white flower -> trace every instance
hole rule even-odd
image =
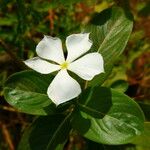
[[[59,71],[49,86],[47,92],[49,98],[57,105],[58,105],[74,98],[78,96],[81,92],[81,88],[77,81],[72,78],[68,73],[67,70],[74,72],[76,74],[85,80],[92,80],[95,75],[99,74],[104,71],[103,60],[102,56],[98,53],[96,52],[87,54],[79,59],[80,55],[81,56],[85,53],[91,48],[92,44],[92,43],[89,39],[89,33],[82,33],[78,34],[73,34],[67,37],[66,42],[66,46],[68,53],[66,60],[63,53],[63,52],[61,40],[59,38],[55,38],[48,36],[44,36],[44,37],[39,43],[36,48],[36,52],[38,56],[31,59],[29,59],[23,62],[27,65],[27,66],[38,72],[42,74],[47,74],[51,73],[55,71]],[[53,60],[53,63],[49,62]]]

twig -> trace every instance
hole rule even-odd
[[[3,136],[4,134],[5,141],[6,141],[8,145],[10,150],[15,150],[11,137],[7,128],[5,124],[1,124],[2,130]]]
[[[3,106],[0,105],[0,108],[7,111],[14,112],[19,112],[17,110],[11,107]]]
[[[48,17],[50,22],[50,29],[53,30],[54,28],[54,14],[53,10],[49,10],[48,13],[49,13]]]

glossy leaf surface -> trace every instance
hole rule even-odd
[[[80,97],[78,101],[79,108],[78,108],[74,114],[74,117],[72,123],[74,128],[87,138],[96,142],[107,144],[122,144],[127,143],[133,138],[137,135],[140,135],[143,130],[144,117],[143,113],[140,108],[133,100],[122,93],[106,88],[97,87],[95,88],[87,89]]]
[[[90,32],[90,36],[92,41],[93,41],[93,45],[91,49],[91,52],[97,52],[101,53],[104,59],[104,62],[105,74],[101,74],[99,75],[88,84],[91,86],[98,85],[102,84],[107,77],[110,73],[112,66],[114,62],[117,58],[123,51],[126,45],[132,30],[133,25],[132,16],[128,13],[126,12],[122,9],[118,7],[113,7],[106,10],[105,10],[99,14],[96,15],[91,22],[91,25],[90,25],[86,27],[84,32]]]
[[[49,75],[42,75],[34,71],[22,71],[24,72],[17,73],[8,78],[8,79],[5,84],[4,93],[5,98],[7,102],[16,108],[20,111],[31,114],[40,115],[45,115],[50,114],[55,112],[56,107],[48,97],[46,93],[47,93],[47,89],[53,77]]]

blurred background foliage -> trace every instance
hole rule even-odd
[[[14,73],[26,69],[21,60],[33,57],[35,54],[35,45],[42,39],[44,35],[58,36],[64,41],[69,34],[81,32],[85,25],[89,23],[92,17],[96,12],[100,12],[113,5],[118,5],[124,8],[128,11],[131,11],[134,17],[134,28],[131,36],[123,55],[116,61],[115,66],[108,80],[103,84],[106,86],[118,89],[136,100],[140,105],[144,111],[146,116],[146,121],[150,121],[150,43],[150,0],[132,0],[128,1],[118,0],[46,0],[48,1],[38,0],[34,1],[30,0],[22,1],[24,0],[0,0],[0,150],[15,150],[22,134],[24,128],[32,121],[34,117],[19,112],[7,104],[3,96],[3,84],[8,76]],[[110,149],[110,146],[102,145],[87,141],[75,133],[72,133],[66,145],[66,150],[97,150]],[[111,149],[118,150],[149,150],[150,146],[146,143],[150,141],[150,128],[146,124],[146,127],[149,133],[143,133],[144,135],[143,142],[139,142],[135,141],[135,145],[112,146]]]

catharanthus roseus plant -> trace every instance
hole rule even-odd
[[[123,93],[109,87],[103,87],[103,83],[111,72],[114,62],[123,51],[126,45],[132,30],[133,22],[131,16],[119,7],[113,7],[106,10],[94,17],[89,25],[85,27],[82,33],[78,34],[73,34],[67,37],[66,43],[67,54],[65,58],[62,48],[62,44],[59,38],[53,38],[49,36],[45,36],[39,43],[36,48],[36,52],[38,56],[24,61],[26,65],[33,69],[17,73],[9,77],[5,84],[4,94],[6,101],[22,112],[39,116],[24,133],[18,148],[20,150],[63,150],[71,134],[71,136],[75,133],[79,134],[87,139],[88,143],[93,140],[94,145],[97,143],[102,144],[115,145],[131,143],[134,138],[142,133],[143,129],[144,117],[143,113],[137,103]],[[81,85],[86,84],[86,88],[83,88],[81,93]],[[52,72],[57,72],[55,76]],[[73,74],[77,74],[76,75],[74,79]],[[78,76],[79,80],[76,80]],[[89,82],[85,82],[86,79]],[[83,79],[81,82],[80,78]]]
[[[43,40],[37,45],[36,50],[37,53],[39,57],[36,57],[25,61],[25,64],[36,71],[43,74],[47,74],[51,73],[55,71],[59,71],[58,73],[48,88],[47,93],[50,99],[57,105],[67,101],[76,97],[81,93],[81,89],[80,86],[77,81],[72,78],[68,73],[67,70],[72,71],[85,80],[92,80],[95,75],[99,74],[104,71],[103,63],[103,59],[101,55],[100,54],[96,52],[87,54],[84,56],[80,58],[79,57],[86,53],[88,51],[89,51],[92,45],[92,41],[90,41],[89,37],[89,33],[83,33],[79,34],[74,34],[67,37],[66,41],[66,45],[68,53],[66,60],[63,53],[61,40],[59,38],[55,38],[48,36],[44,36]],[[53,62],[51,63],[43,59],[46,59]]]

